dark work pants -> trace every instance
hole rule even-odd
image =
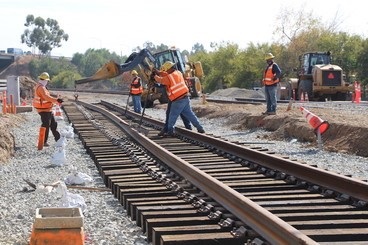
[[[39,114],[41,118],[41,123],[42,121],[41,127],[45,127],[46,128],[45,135],[44,143],[46,143],[48,139],[49,133],[50,128],[51,130],[55,140],[56,141],[60,139],[60,134],[57,130],[57,123],[52,112],[40,112]]]

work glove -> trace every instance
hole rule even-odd
[[[59,102],[60,104],[64,102],[63,99],[59,98],[57,100],[58,104]]]
[[[275,77],[274,76],[273,81],[275,81],[279,78]]]
[[[153,68],[152,71],[153,74],[155,75],[159,74],[157,69],[155,68]]]

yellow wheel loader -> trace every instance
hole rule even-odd
[[[199,97],[202,92],[202,88],[200,80],[204,75],[202,67],[200,62],[190,62],[180,53],[179,49],[171,48],[166,50],[153,54],[147,49],[143,49],[139,52],[133,52],[123,64],[118,64],[114,61],[110,61],[102,67],[92,76],[75,81],[75,87],[79,84],[87,83],[100,80],[113,78],[133,69],[137,70],[142,79],[146,83],[142,96],[142,106],[148,108],[153,106],[156,99],[161,103],[167,103],[168,99],[165,87],[154,83],[151,78],[152,68],[160,69],[161,65],[167,61],[170,61],[176,64],[176,68],[183,73],[185,79],[191,95],[191,97]]]
[[[345,81],[342,67],[332,64],[331,52],[310,52],[302,54],[299,58],[300,64],[297,78],[291,78],[285,79],[280,84],[284,91],[282,91],[282,99],[289,99],[294,97],[299,100],[307,95],[309,100],[322,101],[326,99],[333,100],[341,100],[343,101],[348,100],[353,90],[352,85]]]

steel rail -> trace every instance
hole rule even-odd
[[[368,202],[368,183],[363,181],[331,172],[305,164],[304,164],[266,153],[255,150],[239,145],[233,143],[223,144],[223,141],[204,134],[199,135],[192,132],[192,131],[180,128],[176,128],[176,131],[186,137],[193,139],[198,138],[203,142],[225,152],[238,156],[244,159],[248,159],[254,163],[276,170],[283,172],[309,182],[319,185],[324,188],[348,195],[353,198],[367,202]],[[144,118],[151,124],[159,126],[163,124],[157,120],[148,117]],[[102,104],[119,111],[121,108],[108,102],[101,101]],[[131,116],[135,116],[135,114],[130,114]]]
[[[317,244],[316,242],[301,232],[246,197],[209,175],[199,170],[186,161],[179,158],[146,137],[117,116],[106,110],[100,107],[79,101],[77,103],[91,110],[97,111],[103,114],[132,137],[136,141],[162,161],[178,173],[226,208],[241,220],[273,244]],[[213,138],[203,135],[203,139],[211,140]]]

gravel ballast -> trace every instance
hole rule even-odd
[[[40,123],[39,115],[35,112],[23,113],[27,120],[21,126],[12,129],[16,142],[16,148],[15,155],[8,163],[0,164],[0,191],[1,195],[0,208],[0,245],[15,244],[28,244],[36,209],[44,207],[57,207],[62,205],[62,198],[54,191],[48,192],[40,187],[35,191],[28,191],[32,189],[23,179],[27,179],[38,186],[42,184],[49,184],[64,180],[74,170],[89,176],[94,180],[86,186],[93,187],[105,187],[94,164],[86,152],[77,136],[66,139],[65,153],[66,157],[66,165],[53,167],[51,159],[57,149],[50,133],[50,147],[45,148],[41,151],[37,150],[37,140]],[[261,130],[240,132],[231,130],[218,119],[211,119],[199,118],[207,133],[220,136],[231,141],[252,142],[256,145],[271,149],[280,155],[286,156],[312,164],[318,163],[318,167],[362,179],[368,179],[368,167],[366,158],[344,154],[327,152],[317,149],[308,147],[294,139],[287,141],[266,141],[261,139],[260,136],[268,133]],[[110,192],[68,189],[68,192],[82,196],[85,202],[86,208],[84,212],[84,229],[86,236],[86,245],[93,244],[117,244],[132,244],[141,245],[148,244],[145,240],[145,236],[137,226],[132,222],[119,202]],[[146,114],[159,119],[164,119],[166,112],[162,109],[146,108]],[[69,126],[66,120],[60,121],[58,127],[61,131]],[[123,105],[126,99],[122,98],[118,101],[110,101]],[[177,125],[181,127],[182,123],[179,118]]]

